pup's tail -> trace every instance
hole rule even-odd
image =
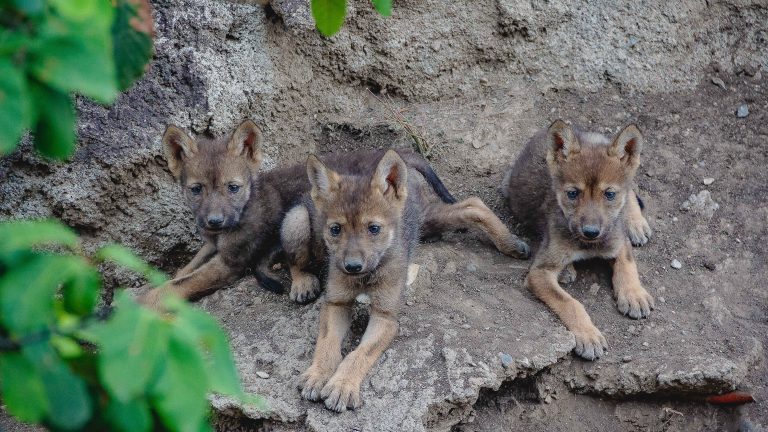
[[[413,160],[411,166],[420,173],[438,196],[444,203],[451,204],[458,202],[451,194],[443,183],[431,167],[427,161],[420,157],[418,161]]]
[[[278,281],[270,277],[265,273],[259,270],[258,270],[253,273],[258,283],[265,289],[269,291],[277,294],[281,294],[284,292],[284,288],[282,284]]]

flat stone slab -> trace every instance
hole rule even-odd
[[[535,299],[520,290],[527,263],[505,257],[483,243],[465,251],[462,244],[436,243],[422,247],[415,262],[422,266],[415,282],[405,292],[398,337],[374,367],[362,386],[363,408],[339,414],[329,411],[322,404],[302,400],[297,387],[299,376],[310,364],[316,338],[320,301],[304,306],[291,303],[287,297],[269,293],[258,287],[254,279],[248,277],[233,288],[215,293],[200,302],[201,306],[215,315],[229,332],[246,390],[267,397],[270,412],[257,412],[242,408],[242,415],[254,418],[267,418],[292,423],[304,422],[311,430],[324,431],[354,430],[401,431],[446,430],[468,417],[482,389],[497,389],[504,381],[535,373],[557,362],[572,350],[575,340]],[[367,321],[367,309],[360,305],[345,347],[346,353],[357,344]],[[241,409],[226,399],[213,397],[214,406],[227,414],[238,413]],[[463,239],[477,244],[471,237]]]

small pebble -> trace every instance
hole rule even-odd
[[[708,177],[703,179],[703,184],[706,185],[711,185],[715,180],[715,179],[711,177]]]
[[[677,222],[679,220],[676,216],[672,218],[673,223],[674,222]]]
[[[627,363],[632,361],[632,356],[627,355],[627,356],[622,357],[621,361],[625,363]]]
[[[713,77],[711,80],[713,84],[718,85],[716,86],[723,88],[721,89],[726,89],[726,86],[722,79],[721,79],[718,77]]]
[[[676,269],[680,269],[682,268],[682,264],[679,260],[675,259],[673,259],[670,264],[672,268]]]
[[[256,374],[259,378],[266,379],[267,379],[271,376],[269,374],[263,371],[257,371]]]
[[[499,356],[502,363],[503,367],[507,368],[508,367],[513,363],[513,357],[508,354],[503,353],[499,353]]]
[[[649,347],[649,343],[647,342],[643,342],[642,345],[644,347]]]
[[[544,403],[546,404],[550,404],[552,401],[552,399],[550,395],[547,395],[544,399]]]
[[[659,297],[658,300],[661,303],[665,303],[665,298],[663,297]]]
[[[461,327],[463,329],[470,329],[471,327],[470,325],[465,323],[466,324],[462,324]]]
[[[467,265],[467,271],[472,272],[474,272],[478,270],[478,268],[476,264],[471,262]]]
[[[750,113],[747,105],[746,104],[742,104],[742,105],[738,107],[736,114],[737,118],[746,118]]]
[[[592,283],[590,287],[588,293],[591,295],[596,295],[599,291],[600,287],[599,284],[595,283]]]
[[[406,303],[406,305],[411,306],[413,305],[413,302],[411,300],[407,300]]]

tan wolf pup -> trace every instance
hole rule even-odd
[[[607,340],[592,322],[583,305],[568,294],[558,283],[558,275],[564,270],[560,280],[573,281],[576,277],[572,262],[590,258],[602,258],[611,260],[613,271],[612,282],[618,310],[634,319],[647,318],[654,307],[654,299],[641,285],[631,245],[645,245],[651,234],[651,229],[642,214],[642,203],[635,192],[634,176],[639,165],[643,138],[636,125],[629,125],[612,140],[598,134],[583,132],[571,127],[561,120],[557,120],[548,129],[537,134],[528,142],[506,177],[502,186],[515,219],[543,238],[525,282],[527,287],[557,314],[576,339],[575,353],[588,360],[599,358],[607,348]]]
[[[302,274],[311,259],[326,259],[328,267],[326,297],[320,313],[319,332],[311,366],[301,375],[302,397],[311,400],[324,399],[327,408],[338,412],[361,406],[360,387],[363,379],[397,334],[398,324],[397,317],[412,255],[421,235],[437,235],[445,230],[463,228],[476,228],[487,234],[501,252],[525,259],[529,254],[528,246],[511,233],[482,201],[473,197],[457,203],[434,174],[427,178],[410,169],[397,152],[390,150],[367,164],[359,165],[342,164],[338,173],[313,156],[308,157],[307,172],[312,185],[311,198],[305,205],[294,208],[285,218],[282,230],[283,246],[287,254],[293,258],[291,273],[295,281],[317,276]],[[351,324],[353,302],[361,293],[370,297],[370,319],[359,346],[342,359],[342,343]]]

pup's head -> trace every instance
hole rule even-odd
[[[312,185],[311,195],[317,209],[323,237],[329,251],[330,263],[346,274],[355,275],[364,275],[376,269],[396,241],[398,231],[407,196],[407,166],[397,153],[390,150],[383,156],[371,177],[340,175],[327,167],[314,156],[310,156],[307,163],[308,176]]]
[[[547,162],[558,204],[567,220],[570,231],[579,240],[586,243],[600,243],[615,225],[627,200],[631,196],[632,180],[639,165],[642,142],[641,133],[635,125],[630,125],[625,128],[611,141],[599,135],[593,134],[578,134],[561,120],[557,120],[550,127],[547,133],[548,147]]]
[[[246,119],[234,132],[228,140],[212,141],[204,140],[197,142],[176,126],[168,125],[162,140],[169,169],[181,184],[199,227],[209,233],[217,233],[237,226],[244,208],[250,197],[253,184],[262,161],[261,143],[262,135],[260,130],[254,122]]]

